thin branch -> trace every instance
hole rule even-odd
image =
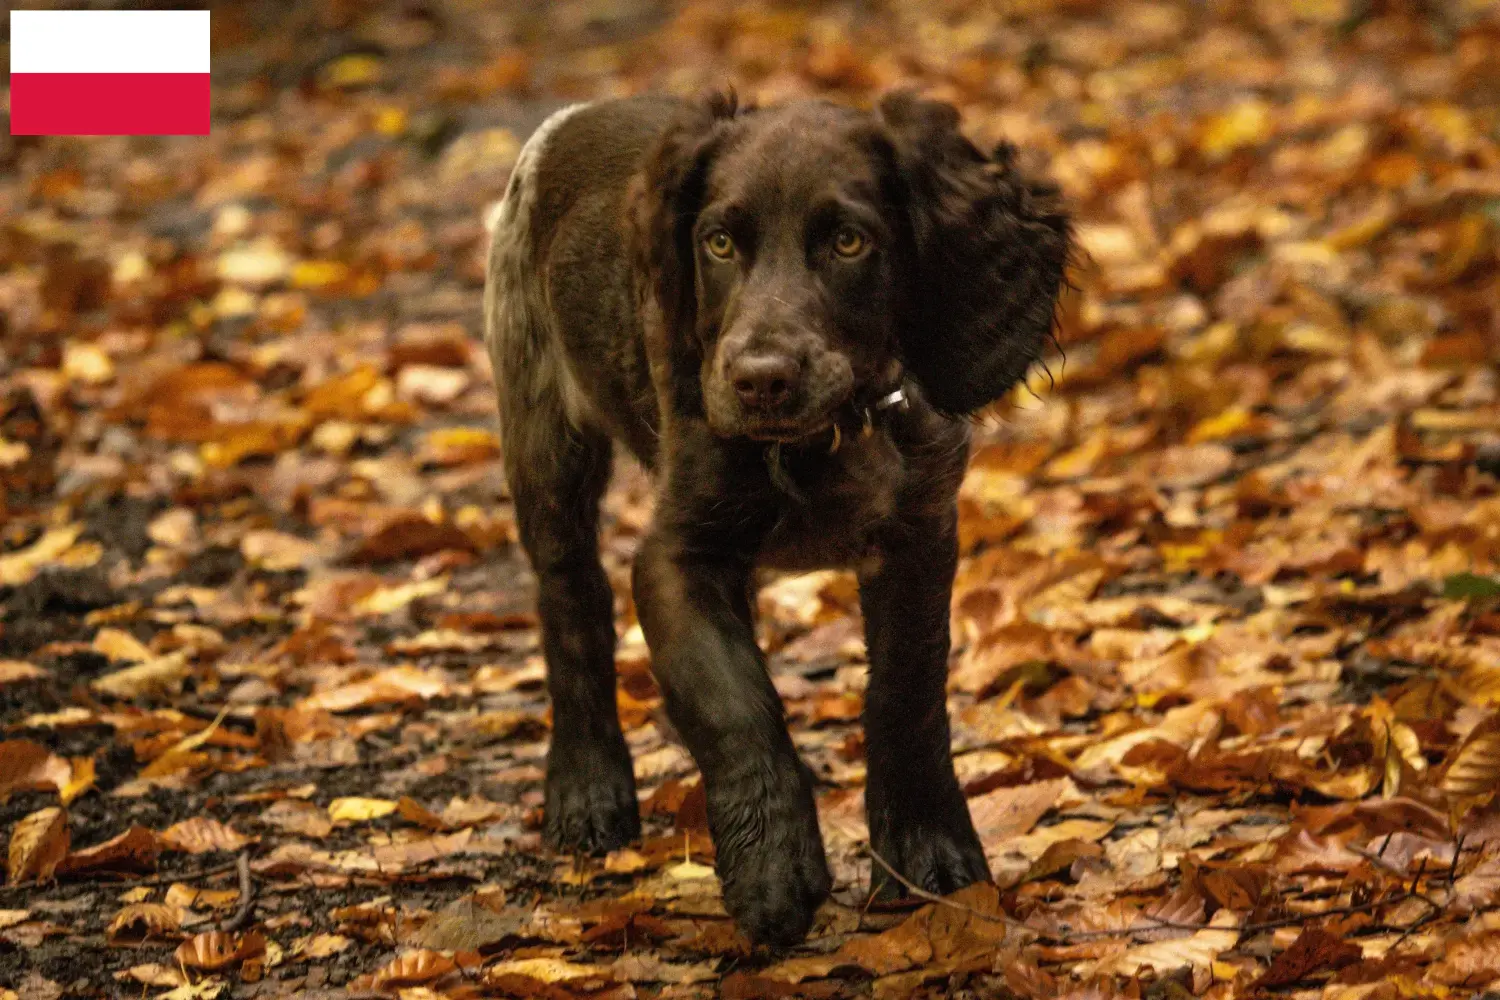
[[[249,864],[249,850],[242,850],[235,862],[239,878],[239,904],[235,913],[220,926],[220,930],[227,933],[240,930],[248,923],[254,908],[255,900],[254,884]]]
[[[1036,932],[1020,921],[1005,915],[989,914],[931,892],[918,886],[901,874],[872,847],[867,845],[864,851],[913,896],[928,902],[958,910],[987,921],[1002,923],[1024,930]]]

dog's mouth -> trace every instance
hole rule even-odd
[[[745,430],[744,435],[757,442],[792,444],[825,432],[833,423],[832,416],[828,415],[813,423],[790,423],[758,424]]]

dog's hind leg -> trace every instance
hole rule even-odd
[[[554,728],[547,761],[544,836],[556,848],[594,851],[617,848],[639,835],[639,818],[632,766],[617,714],[612,591],[598,557],[599,502],[610,478],[612,440],[584,419],[582,398],[553,332],[532,259],[531,213],[535,204],[535,159],[550,129],[546,123],[522,152],[504,201],[492,215],[493,238],[486,295],[486,337],[496,376],[505,472],[515,506],[520,538],[537,578],[539,614]]]
[[[537,576],[539,613],[553,715],[552,739],[547,761],[544,836],[558,849],[603,850],[615,849],[639,835],[638,809],[631,762],[617,714],[612,590],[600,563],[598,543],[599,500],[609,480],[612,442],[602,434],[570,428],[554,401],[503,418],[506,473],[515,505],[521,541]]]

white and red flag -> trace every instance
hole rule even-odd
[[[10,72],[11,135],[205,135],[210,127],[210,13],[205,10],[144,11],[12,10],[10,14]]]

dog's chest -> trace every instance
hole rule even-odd
[[[835,455],[799,454],[779,456],[784,484],[776,496],[780,515],[762,545],[760,563],[775,569],[802,570],[840,566],[856,566],[878,557],[877,538],[880,527],[894,514],[906,466],[898,449],[883,436],[847,444]],[[768,463],[778,459],[768,456]]]

